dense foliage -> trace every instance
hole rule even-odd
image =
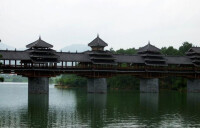
[[[4,82],[28,82],[28,79],[25,77],[20,76],[16,75],[2,74],[1,73],[0,78],[2,78]]]
[[[85,78],[74,75],[62,75],[61,77],[55,80],[56,83],[60,85],[72,86],[75,87],[75,86],[78,87],[82,87],[86,86],[87,82],[87,79]]]
[[[110,88],[121,89],[139,89],[139,79],[132,76],[122,75],[124,76],[116,76],[107,79],[108,85]],[[160,79],[160,88],[177,90],[181,90],[185,88],[186,86],[186,79],[181,77],[168,77],[166,78]],[[86,86],[86,78],[82,78],[74,75],[62,75],[62,77],[56,80],[56,83],[59,84],[63,85],[80,86]],[[185,51],[186,52],[193,46],[191,43],[185,42],[177,49],[172,46],[166,47],[161,48],[161,53],[165,55],[173,55],[181,56],[185,55]],[[137,50],[135,48],[123,49],[122,48],[118,50],[115,51],[112,47],[110,50],[110,51],[117,54],[136,54],[137,52]]]

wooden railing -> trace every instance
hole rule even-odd
[[[165,67],[157,67],[141,66],[131,66],[127,67],[113,66],[107,66],[109,67],[104,66],[88,65],[90,66],[82,65],[71,66],[67,66],[47,65],[49,66],[43,65],[0,65],[1,69],[33,69],[65,69],[88,69],[105,70],[111,70],[128,71],[126,70],[133,71],[144,71],[148,72],[155,71],[167,71],[174,72],[172,71],[187,72],[192,72],[199,71],[200,73],[200,68],[196,67],[178,67],[180,66],[174,67],[169,67],[171,66]]]

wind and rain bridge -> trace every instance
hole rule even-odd
[[[107,87],[106,78],[118,75],[131,75],[140,78],[140,92],[159,92],[159,78],[170,76],[177,76],[184,77],[188,79],[187,86],[187,92],[200,92],[200,47],[193,47],[186,52],[185,56],[169,56],[161,54],[160,49],[154,46],[149,43],[145,46],[140,48],[135,55],[115,54],[111,52],[103,49],[109,45],[103,41],[98,35],[92,42],[87,45],[91,47],[91,50],[79,53],[77,52],[73,53],[67,52],[57,52],[51,48],[54,46],[44,41],[40,38],[34,42],[27,45],[26,47],[27,49],[23,51],[11,50],[0,50],[0,54],[3,56],[0,59],[1,65],[0,72],[4,74],[11,74],[11,73],[28,77],[28,93],[49,93],[49,78],[57,76],[61,74],[76,74],[76,75],[88,78],[87,83],[87,91],[93,93],[104,93],[107,91]]]

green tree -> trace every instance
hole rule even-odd
[[[176,49],[172,47],[174,46],[170,46],[167,48],[165,47],[161,48],[161,53],[165,55],[179,55],[179,51]]]
[[[185,42],[182,44],[183,45],[179,47],[179,51],[180,55],[185,55],[185,54],[193,45],[191,43]]]
[[[125,50],[122,48],[118,49],[120,50],[116,50],[116,53],[119,54],[136,54],[136,52],[137,52],[135,48],[130,48]]]

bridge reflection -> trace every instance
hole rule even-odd
[[[48,123],[49,101],[49,95],[47,94],[43,94],[39,95],[35,94],[28,94],[28,127],[47,127]]]
[[[127,127],[171,127],[175,126],[186,127],[199,127],[200,123],[200,96],[196,93],[189,93],[191,94],[175,92],[149,93],[145,93],[121,91],[110,91],[106,94],[87,94],[85,91],[77,89],[76,90],[70,89],[65,90],[57,89],[50,89],[52,95],[39,95],[29,94],[28,97],[22,100],[27,102],[22,102],[18,103],[16,102],[11,106],[3,107],[8,104],[0,101],[0,127],[113,127],[117,126],[122,127],[128,126]],[[8,97],[6,99],[4,95],[1,98],[10,101],[13,99],[14,94],[9,95],[5,95]],[[15,89],[18,96],[19,94],[20,90]],[[22,95],[26,97],[26,92]],[[2,92],[4,94],[7,92]]]

